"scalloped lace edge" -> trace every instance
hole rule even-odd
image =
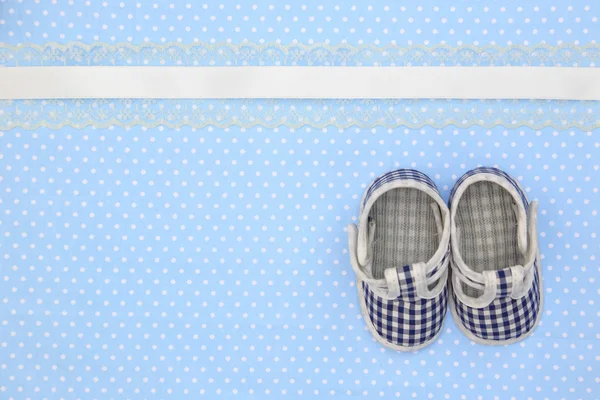
[[[317,128],[333,127],[344,129],[352,127],[369,128],[377,127],[392,128],[404,127],[414,129],[425,127],[442,128],[449,126],[468,128],[475,126],[486,128],[501,126],[512,129],[522,127],[537,129],[550,127],[557,130],[563,130],[576,128],[585,131],[600,128],[600,102],[588,101],[510,100],[277,100],[170,100],[142,99],[86,99],[82,100],[12,100],[0,101],[0,131],[16,128],[33,129],[44,127],[55,129],[66,127],[82,128],[86,127],[105,128],[115,126],[126,128],[138,126],[149,128],[161,126],[177,129],[186,126],[201,128],[212,126],[218,128],[238,127],[249,128],[259,126],[267,128],[285,127],[296,129],[306,126]]]
[[[600,43],[577,45],[571,43],[556,45],[543,44],[531,45],[512,45],[504,47],[492,44],[479,46],[464,44],[456,47],[445,44],[400,46],[393,44],[382,46],[367,44],[360,45],[317,43],[308,45],[296,43],[289,44],[271,43],[260,44],[248,42],[237,43],[210,43],[198,41],[186,44],[176,42],[166,43],[145,43],[141,44],[121,43],[116,44],[71,42],[63,44],[52,42],[41,45],[30,43],[15,45],[0,43],[0,66],[52,65],[187,65],[191,66],[232,65],[383,65],[497,65],[594,66],[600,64]]]

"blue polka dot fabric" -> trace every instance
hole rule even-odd
[[[253,102],[137,100],[118,102],[109,99],[82,101],[2,101],[0,113],[0,399],[276,398],[595,399],[600,396],[599,232],[600,145],[596,102],[477,102],[459,101],[387,103],[262,100]],[[226,65],[289,65],[293,53],[306,65],[316,59],[320,65],[340,64],[347,48],[355,55],[348,65],[465,64],[466,48],[483,69],[493,52],[495,64],[596,67],[599,62],[600,7],[593,2],[578,0],[549,4],[523,0],[507,3],[419,1],[408,4],[384,1],[327,3],[313,0],[303,2],[61,1],[28,2],[0,0],[0,61],[6,68],[34,63],[127,65],[145,44],[149,54],[135,58],[137,65],[158,52],[151,65]],[[545,303],[540,324],[531,337],[514,345],[495,347],[474,344],[447,317],[438,340],[419,352],[401,353],[382,347],[370,334],[361,315],[348,249],[346,225],[357,220],[362,194],[375,177],[397,168],[413,168],[431,176],[446,201],[458,177],[476,166],[495,166],[519,180],[530,200],[539,200],[539,228]],[[211,53],[176,53],[195,43]],[[382,49],[408,50],[391,60]],[[441,48],[453,54],[441,58]]]
[[[43,43],[48,42],[68,43],[73,41],[110,43],[125,42],[138,44],[145,42],[167,43],[172,42],[190,43],[196,41],[217,42],[288,43],[373,44],[379,46],[395,43],[403,46],[447,43],[452,45],[469,44],[478,45],[495,44],[502,46],[514,44],[535,45],[541,43],[555,44],[568,43],[579,45],[597,41],[600,31],[598,6],[592,1],[576,0],[546,4],[530,0],[521,0],[507,3],[497,2],[484,3],[477,1],[445,2],[437,0],[422,0],[406,3],[378,0],[362,2],[326,2],[319,0],[309,0],[299,3],[266,1],[238,2],[229,0],[196,2],[175,0],[133,1],[97,1],[53,0],[29,3],[16,0],[1,0],[0,23],[4,41],[13,44],[25,42]]]

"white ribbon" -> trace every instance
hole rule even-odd
[[[392,99],[405,98],[424,99],[525,99],[600,100],[600,68],[544,67],[299,67],[251,66],[237,67],[71,66],[45,67],[0,67],[0,99],[130,98],[193,99],[285,98],[302,99]]]

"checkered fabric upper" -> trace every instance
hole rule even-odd
[[[404,265],[404,266],[396,268],[396,274],[400,290],[400,294],[399,299],[406,301],[414,301],[420,299],[417,293],[413,271],[413,265]],[[448,250],[439,264],[433,268],[431,272],[426,276],[430,277],[436,274],[437,271],[441,268],[445,268],[445,265],[450,255],[449,247]]]
[[[437,193],[439,194],[437,187],[433,181],[426,175],[418,171],[410,169],[398,169],[400,170],[391,171],[379,177],[370,185],[365,194],[361,205],[364,206],[375,191],[385,184],[397,181],[409,180],[418,182],[426,185]]]
[[[516,299],[510,297],[513,287],[513,277],[510,265],[500,265],[501,269],[494,270],[497,288],[495,299],[488,305],[480,307],[472,307],[462,303],[456,294],[456,287],[452,293],[455,310],[465,328],[480,339],[501,341],[517,338],[531,330],[536,322],[540,308],[540,278],[537,267],[537,259],[532,267],[533,278],[531,287],[523,297]],[[526,210],[529,204],[528,200],[520,187],[513,178],[498,169],[483,167],[470,171],[458,180],[451,193],[450,201],[451,205],[458,188],[467,178],[481,173],[492,174],[503,178],[515,188]],[[507,251],[497,251],[506,257],[511,254],[512,248],[517,252],[516,244],[516,237],[505,238],[501,235],[509,230],[505,228],[478,226],[482,237],[486,232],[491,233],[492,238],[482,238],[482,240],[491,240],[500,241],[500,248]],[[469,267],[468,257],[481,262],[497,262],[501,257],[497,254],[491,257],[485,254],[465,254],[461,250],[461,255]],[[463,292],[470,296],[481,296],[481,291],[463,287]],[[493,199],[484,199],[477,204],[487,204],[491,207],[502,207]],[[482,249],[474,244],[470,249],[476,253]],[[488,188],[483,187],[482,192],[495,193]],[[458,266],[452,262],[453,271],[458,270]],[[512,247],[506,250],[501,246]],[[509,263],[515,261],[509,257]],[[496,211],[490,210],[490,214]]]
[[[495,271],[497,282],[497,289],[496,298],[504,298],[510,295],[512,290],[513,284],[513,279],[512,274],[510,269],[503,269]]]
[[[415,300],[417,295],[416,290],[415,281],[412,272],[412,265],[405,265],[396,269],[396,273],[400,290],[400,297],[405,300]]]
[[[378,334],[392,344],[408,347],[417,346],[425,343],[434,338],[442,327],[447,308],[448,290],[446,286],[437,297],[432,299],[415,299],[411,301],[405,301],[401,297],[391,300],[383,299],[372,292],[367,284],[363,282],[362,286],[369,317]]]
[[[368,316],[378,335],[391,344],[406,347],[411,347],[424,344],[433,339],[441,329],[447,310],[448,290],[446,285],[436,297],[431,299],[423,299],[418,296],[413,271],[414,265],[404,265],[396,268],[395,276],[397,276],[400,293],[399,297],[392,299],[382,298],[373,291],[366,282],[362,281],[362,292]],[[432,189],[439,195],[437,188],[430,178],[417,171],[405,169],[390,172],[375,180],[372,185],[368,188],[363,200],[363,207],[372,194],[384,184],[400,180],[410,180],[418,182]],[[447,268],[447,262],[449,258],[449,244],[446,244],[447,250],[442,260],[426,276],[430,278],[442,268]],[[445,280],[447,274],[442,274],[440,279]]]
[[[483,308],[474,308],[461,303],[453,290],[452,294],[457,313],[464,327],[481,339],[502,341],[517,338],[530,331],[533,327],[540,311],[540,302],[539,277],[538,270],[534,267],[534,277],[532,286],[527,294],[521,298],[516,300],[509,297],[497,298],[488,306]]]
[[[449,204],[451,206],[455,195],[458,189],[464,182],[464,181],[472,176],[485,173],[495,175],[503,178],[507,180],[517,191],[526,209],[529,203],[525,194],[522,190],[520,186],[515,179],[503,171],[496,168],[488,167],[479,167],[465,173],[465,174],[458,179],[450,193]]]

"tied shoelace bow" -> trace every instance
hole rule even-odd
[[[401,297],[405,300],[413,300],[413,296],[403,296],[399,288],[398,277],[398,270],[404,267],[389,268],[395,272],[393,274],[385,273],[386,279],[376,279],[367,275],[364,270],[371,267],[373,244],[375,236],[375,223],[371,220],[368,225],[367,240],[367,255],[364,265],[360,263],[357,255],[358,233],[358,228],[353,224],[348,225],[349,246],[350,258],[352,267],[358,278],[367,284],[372,291],[379,297],[390,300]],[[443,288],[447,277],[449,257],[446,255],[443,260],[432,265],[424,263],[416,263],[409,266],[411,270],[411,278],[418,297],[427,299],[437,296]],[[437,281],[437,285],[430,290],[431,285],[435,285]]]

